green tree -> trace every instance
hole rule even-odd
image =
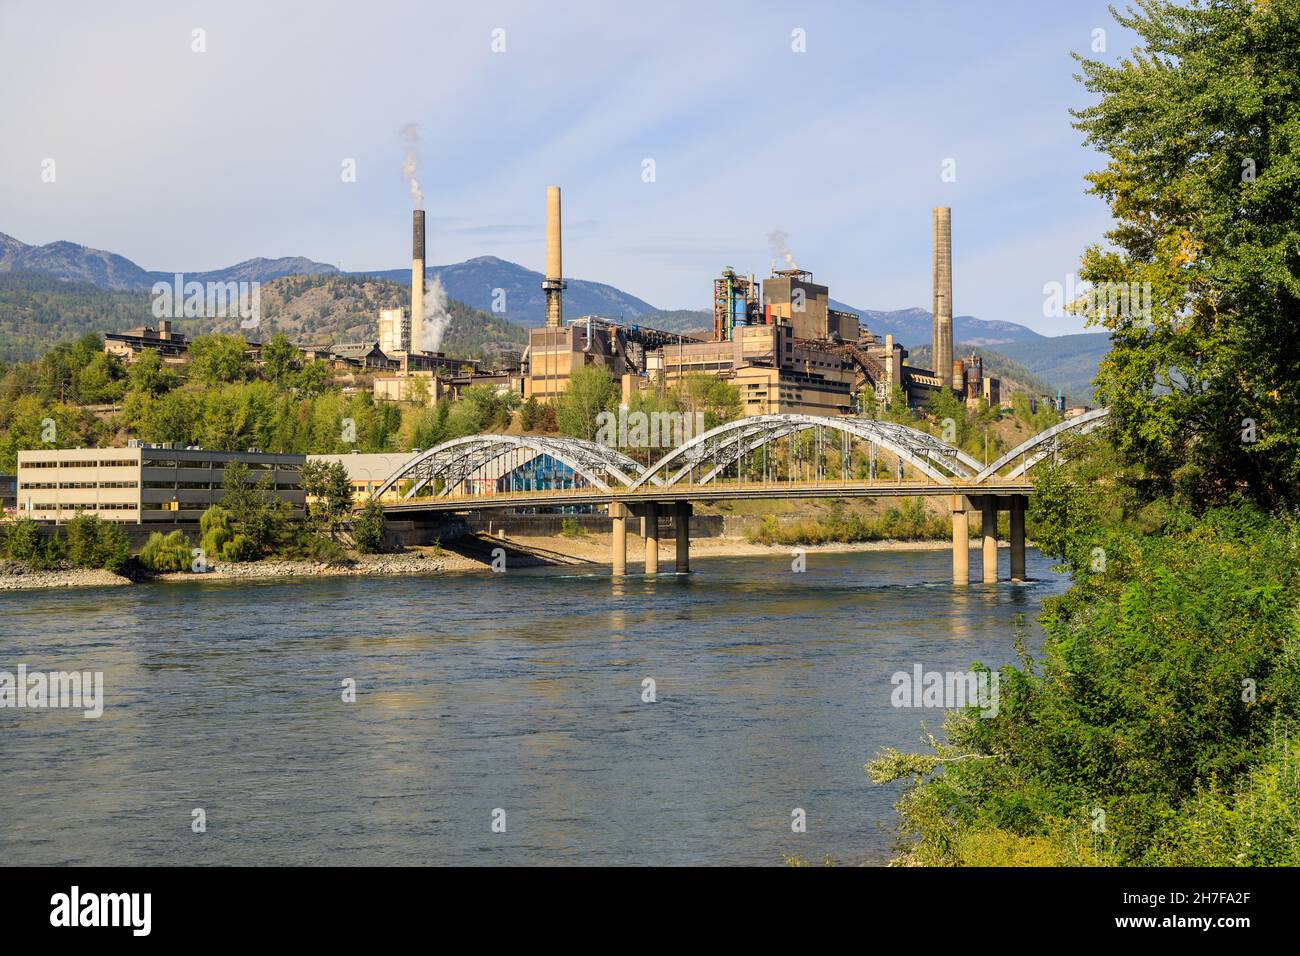
[[[533,431],[541,424],[543,417],[541,405],[533,395],[521,405],[521,425],[524,431]]]
[[[158,351],[154,349],[145,349],[128,368],[127,375],[128,386],[131,390],[154,396],[160,395],[174,388],[177,383],[177,375],[173,370],[165,366]]]
[[[376,499],[371,498],[367,500],[364,506],[354,519],[352,531],[354,544],[359,552],[366,553],[378,553],[383,549],[385,530],[385,518],[383,508]]]
[[[260,356],[264,377],[280,388],[288,387],[290,376],[300,364],[300,353],[283,332],[278,332],[261,348]]]
[[[234,519],[238,535],[242,535],[245,540],[243,547],[249,559],[263,556],[281,547],[290,533],[292,521],[290,506],[275,494],[273,474],[267,471],[254,481],[246,464],[242,462],[230,462],[224,469],[222,506],[230,512]]]
[[[614,411],[617,407],[619,387],[607,369],[598,365],[583,365],[570,375],[565,390],[558,397],[556,415],[559,429],[562,434],[590,441],[595,440],[598,429],[598,416],[601,412]]]
[[[1112,335],[1112,349],[1099,368],[1096,395],[1110,408],[1115,440],[1124,457],[1140,465],[1151,494],[1178,489],[1196,503],[1222,502],[1241,489],[1268,503],[1300,500],[1300,391],[1295,330],[1300,322],[1300,167],[1295,160],[1300,131],[1300,10],[1296,3],[1227,0],[1183,6],[1166,0],[1144,0],[1116,19],[1140,41],[1133,54],[1114,65],[1080,58],[1086,88],[1101,99],[1074,115],[1087,143],[1108,155],[1106,168],[1089,175],[1093,192],[1108,201],[1117,226],[1106,235],[1114,249],[1092,246],[1084,255],[1081,274],[1098,292],[1076,308]]]
[[[42,535],[38,523],[29,518],[20,518],[6,529],[4,540],[5,554],[9,559],[25,564],[35,569],[47,569],[57,562],[59,549],[53,538]]]
[[[189,571],[192,565],[192,550],[189,540],[181,530],[175,530],[164,536],[160,531],[152,533],[141,550],[139,556],[140,563],[152,573],[163,573]]]
[[[303,466],[301,472],[301,482],[308,501],[309,513],[332,538],[340,522],[353,511],[353,495],[351,481],[345,466],[339,461],[328,462],[309,460]]]
[[[97,516],[80,510],[67,524],[64,530],[67,559],[80,568],[101,568],[116,572],[126,564],[130,553],[129,541],[124,530],[119,524],[103,520]]]
[[[196,381],[210,386],[244,381],[247,376],[249,365],[247,356],[248,344],[242,337],[222,334],[215,334],[195,338],[189,345],[190,365],[190,374]]]

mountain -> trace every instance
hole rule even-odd
[[[75,327],[101,331],[116,327],[128,304],[94,300],[86,290],[96,287],[117,292],[147,292],[156,281],[172,282],[173,272],[149,272],[122,256],[64,241],[33,247],[0,232],[0,273],[28,274],[20,283],[33,284],[35,273],[75,283],[65,304],[72,314],[51,312],[54,290],[45,285],[24,313],[18,286],[10,286],[0,317],[0,351],[11,356],[31,353],[47,334],[56,339]],[[450,299],[466,305],[469,339],[448,339],[448,349],[472,350],[484,344],[513,345],[519,341],[519,329],[543,324],[545,305],[540,273],[494,256],[482,256],[459,263],[427,267],[426,275],[440,279]],[[1109,346],[1104,332],[1049,338],[1015,322],[981,319],[967,315],[954,318],[954,339],[965,349],[990,349],[1075,398],[1089,402],[1098,362]],[[320,294],[303,292],[312,303],[300,315],[286,302],[282,320],[302,323],[294,332],[336,338],[370,338],[377,316],[368,309],[405,304],[409,269],[394,269],[343,274],[362,280],[361,286],[333,285],[326,300],[316,301]],[[708,310],[658,310],[647,302],[607,284],[569,278],[564,300],[566,318],[595,314],[676,332],[703,332],[712,327],[712,315]],[[186,280],[270,282],[288,277],[341,275],[334,266],[301,257],[254,258],[223,269],[185,274]],[[886,311],[858,308],[831,298],[830,307],[859,314],[875,334],[892,334],[898,342],[913,351],[931,341],[931,313],[919,308]],[[36,313],[48,324],[44,332],[30,323]],[[366,289],[366,280],[387,280],[391,285]],[[137,324],[152,317],[142,308]],[[319,320],[309,320],[313,308]]]
[[[0,232],[0,272],[21,272],[38,273],[65,280],[84,282],[112,291],[147,291],[158,281],[173,282],[174,273],[146,271],[135,263],[117,254],[62,240],[34,247]],[[300,257],[268,259],[258,257],[223,269],[184,274],[187,281],[267,281],[281,276],[338,272],[336,267]]]
[[[893,334],[898,343],[909,349],[930,343],[932,335],[932,313],[920,308],[886,311],[859,308],[830,299],[830,308],[857,313],[873,332],[880,335]],[[998,345],[1014,342],[1043,340],[1047,338],[1022,325],[1006,321],[981,319],[971,316],[956,316],[954,320],[954,340],[973,345]]]
[[[0,361],[29,361],[40,357],[56,342],[74,339],[89,332],[121,331],[148,321],[153,322],[146,296],[139,292],[109,291],[87,282],[63,280],[39,273],[0,272]]]
[[[517,324],[527,327],[542,326],[545,320],[545,298],[540,286],[544,275],[517,264],[491,256],[482,256],[456,264],[426,267],[426,276],[440,280],[449,297],[490,313],[501,299],[497,290],[504,290],[504,311],[498,314]],[[563,302],[565,317],[571,318],[590,314],[633,321],[655,311],[654,307],[638,298],[607,284],[578,279],[568,279]],[[398,269],[352,273],[409,283],[410,270]]]
[[[1001,396],[1005,400],[1011,391],[1023,391],[1035,396],[1046,395],[1055,395],[1057,386],[1045,380],[1028,367],[996,351],[983,346],[976,346],[970,343],[956,343],[953,348],[959,356],[964,357],[975,351],[982,358],[985,373],[1000,380]],[[910,350],[909,363],[922,368],[929,368],[931,346],[927,344]],[[1073,395],[1074,400],[1081,400],[1079,396]]]
[[[279,277],[262,284],[260,291],[264,329],[251,332],[240,329],[238,316],[205,323],[202,329],[264,339],[278,332],[286,333],[290,340],[301,345],[348,342],[372,342],[378,339],[377,324],[379,310],[409,305],[409,284],[403,284],[370,276],[325,273]],[[451,299],[448,304],[450,322],[439,349],[449,355],[497,360],[505,353],[521,353],[528,339],[525,329],[502,318]]]
[[[322,273],[274,278],[261,284],[262,325],[257,329],[242,329],[238,317],[214,319],[184,318],[173,320],[176,330],[192,336],[215,332],[235,334],[262,341],[281,331],[298,345],[377,340],[378,310],[408,304],[408,285],[362,276]],[[156,325],[147,291],[106,290],[86,282],[64,280],[38,273],[0,273],[0,361],[29,361],[45,353],[53,343],[93,333],[120,331],[143,324]],[[526,343],[526,330],[501,318],[452,300],[447,304],[451,321],[440,348],[449,354],[495,361],[512,352],[516,357]]]
[[[1110,333],[1100,332],[1041,338],[1037,341],[1025,341],[999,346],[999,350],[1007,357],[1024,365],[1049,382],[1065,390],[1066,394],[1085,403],[1092,404],[1094,400],[1092,380],[1096,376],[1099,364],[1110,348]]]

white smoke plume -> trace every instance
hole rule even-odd
[[[420,133],[418,123],[408,123],[399,131],[399,135],[406,144],[406,150],[402,164],[402,173],[409,187],[414,209],[424,209],[424,196],[420,185],[415,175],[419,164],[418,148],[420,140]]]
[[[774,272],[777,268],[796,269],[797,265],[787,244],[788,234],[779,229],[775,229],[768,235],[768,242],[772,252],[772,268]]]
[[[448,308],[448,298],[439,278],[435,275],[432,280],[426,280],[423,301],[423,327],[420,341],[416,347],[427,352],[436,352],[440,350],[443,338],[452,321]]]

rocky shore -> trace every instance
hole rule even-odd
[[[181,572],[156,575],[152,580],[162,582],[191,582],[203,580],[336,576],[359,576],[427,574],[481,567],[477,562],[469,561],[453,554],[432,554],[418,551],[399,554],[362,555],[347,563],[334,564],[311,561],[264,560],[253,562],[215,562],[209,571],[203,573]]]
[[[96,570],[64,566],[48,570],[34,570],[14,561],[0,560],[0,591],[47,588],[95,587],[128,585],[133,583],[129,578],[104,570]]]

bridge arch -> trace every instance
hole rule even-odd
[[[403,481],[412,481],[412,487],[402,498],[411,498],[431,482],[441,478],[444,486],[439,495],[445,495],[479,470],[506,456],[520,452],[547,456],[571,469],[591,485],[603,491],[631,486],[643,472],[642,466],[627,455],[597,443],[579,439],[542,436],[473,435],[444,442],[420,454],[406,463],[386,479],[373,493],[372,497],[379,498]]]
[[[834,418],[797,414],[779,414],[748,417],[724,424],[699,435],[675,449],[644,470],[629,487],[634,490],[656,482],[670,486],[696,471],[703,472],[696,482],[707,483],[729,466],[748,454],[773,441],[811,429],[824,429],[862,440],[883,448],[929,477],[939,481],[948,481],[952,477],[972,477],[981,467],[980,463],[966,453],[928,434],[902,425],[863,418]]]
[[[995,475],[1009,463],[1021,459],[1019,463],[1002,477],[1008,479],[1019,478],[1044,459],[1053,454],[1059,449],[1061,436],[1071,433],[1079,435],[1087,434],[1105,424],[1109,414],[1109,408],[1098,408],[1057,424],[1033,436],[1009,451],[992,463],[978,471],[975,477],[977,481],[984,481]]]

